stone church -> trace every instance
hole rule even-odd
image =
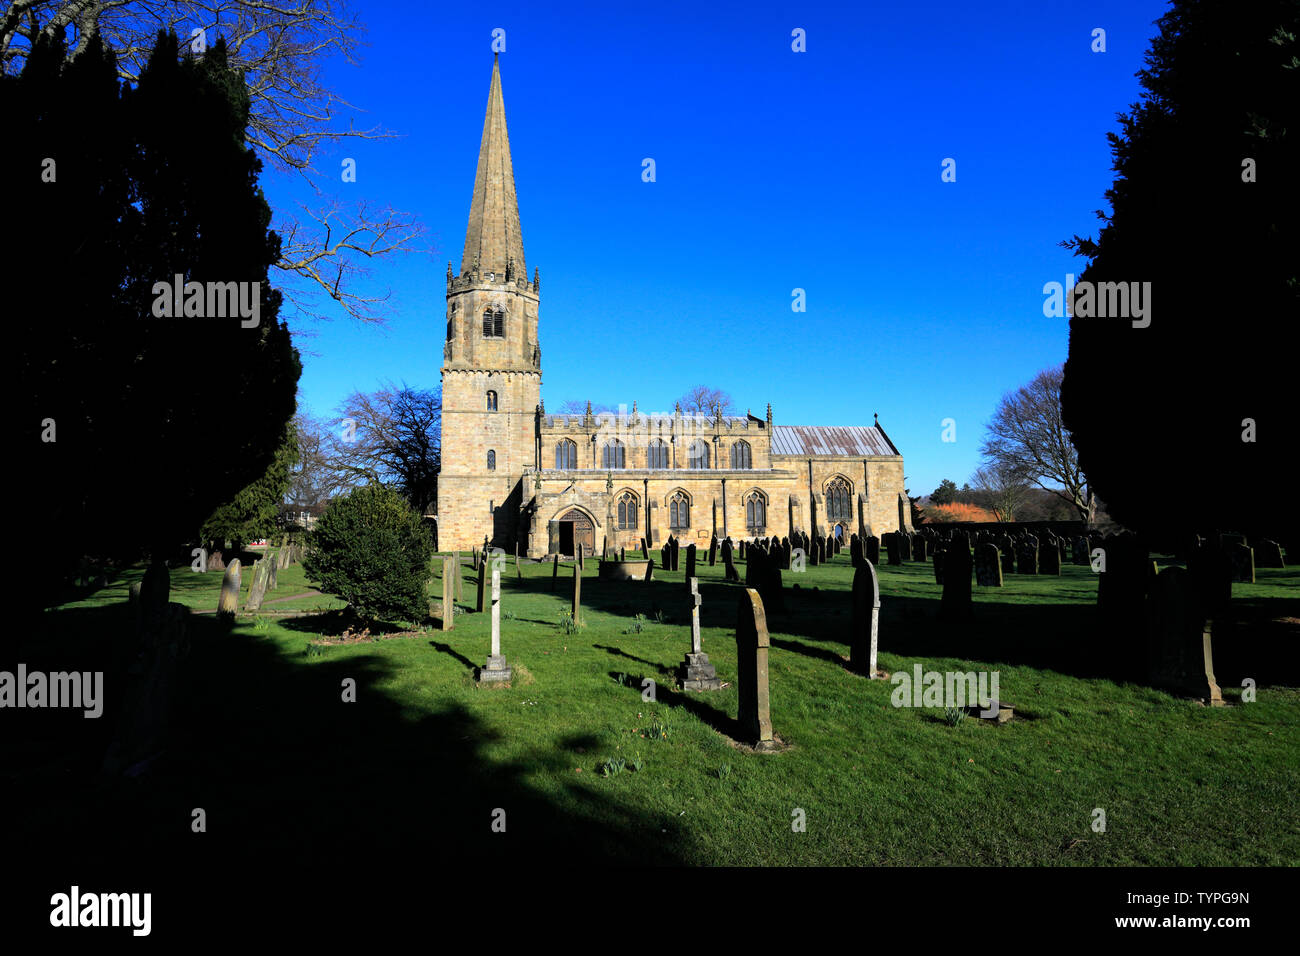
[[[539,332],[540,273],[527,274],[498,62],[494,62],[460,273],[447,272],[447,325],[442,372],[442,463],[438,489],[439,549],[465,551],[487,539],[493,546],[532,557],[620,547],[660,546],[670,534],[684,543],[708,544],[710,538],[784,537],[794,530],[845,536],[864,528],[875,534],[911,527],[910,507],[903,493],[903,458],[880,425],[841,427],[777,425],[770,404],[763,415],[648,414],[624,407],[616,414],[548,415],[541,396],[542,365]]]

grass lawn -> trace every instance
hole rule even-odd
[[[564,566],[553,594],[550,565],[508,565],[502,581],[502,651],[516,671],[511,687],[479,687],[472,674],[489,653],[490,615],[472,613],[475,578],[465,555],[463,600],[450,633],[439,630],[440,561],[430,584],[433,615],[418,633],[358,644],[319,647],[313,639],[339,630],[338,615],[279,612],[339,609],[340,601],[319,595],[270,604],[224,631],[211,614],[195,615],[170,748],[139,778],[110,780],[95,772],[112,729],[113,687],[105,719],[20,710],[22,736],[2,781],[32,809],[18,842],[74,839],[81,857],[108,860],[125,849],[149,859],[237,857],[253,850],[329,859],[338,854],[401,856],[421,865],[464,854],[483,859],[762,865],[1294,865],[1300,861],[1300,697],[1297,655],[1300,571],[1260,570],[1257,585],[1234,585],[1236,622],[1215,639],[1216,672],[1231,707],[1211,708],[1115,677],[1143,659],[1141,647],[1122,647],[1099,627],[1091,569],[1066,566],[1059,578],[1007,576],[1004,589],[975,588],[975,620],[955,629],[938,620],[939,594],[930,563],[881,568],[880,666],[885,670],[999,671],[1001,696],[1017,717],[1001,727],[970,718],[950,727],[940,710],[893,707],[891,682],[866,680],[845,670],[851,570],[847,551],[827,565],[785,575],[787,610],[769,614],[772,724],[790,750],[758,756],[731,745],[737,709],[734,625],[739,588],[723,581],[722,566],[699,565],[703,643],[726,688],[689,696],[674,689],[674,673],[690,643],[684,573],[656,571],[654,582],[600,582],[590,559],[583,584],[585,628],[567,635],[557,622],[571,599],[572,569]],[[19,656],[32,669],[107,669],[129,630],[125,591],[144,571],[136,567],[102,589],[53,611]],[[201,611],[215,608],[221,574],[173,571],[172,599]],[[267,602],[311,591],[299,565],[283,571]],[[205,808],[211,839],[196,850],[189,824],[193,807]],[[630,765],[621,775],[601,776],[600,765],[618,756]],[[1243,677],[1257,681],[1258,701],[1240,704]],[[491,833],[493,810],[505,810],[506,834]],[[357,681],[356,703],[340,700],[347,678]],[[641,698],[644,678],[656,681],[656,701]],[[1106,832],[1092,830],[1095,808],[1105,810]],[[804,833],[791,829],[797,809],[807,817]]]

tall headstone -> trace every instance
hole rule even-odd
[[[454,589],[454,598],[457,604],[461,603],[463,596],[463,589],[461,555],[457,550],[453,555]]]
[[[941,601],[941,611],[943,616],[951,620],[962,620],[970,617],[972,611],[971,588],[972,566],[971,554],[963,536],[956,536],[949,544],[945,554],[943,591]]]
[[[726,538],[723,542],[721,549],[725,575],[725,580],[729,582],[739,583],[740,579],[733,560],[733,549],[730,538]]]
[[[924,538],[918,535],[912,541],[912,560],[923,563],[926,559],[926,542]]]
[[[267,583],[266,574],[267,570],[266,559],[255,560],[246,607],[249,611],[259,610],[265,594]]]
[[[1003,581],[999,550],[996,545],[990,542],[975,545],[974,556],[974,561],[976,584],[983,587],[1003,587]]]
[[[572,618],[575,625],[581,624],[581,594],[582,568],[575,563],[573,581]]]
[[[674,538],[672,543],[671,560],[671,570],[678,571],[680,563],[680,540]]]
[[[480,669],[478,676],[480,682],[496,683],[511,680],[512,670],[501,651],[500,644],[500,568],[498,564],[492,568],[491,593],[491,652],[484,667]]]
[[[850,540],[850,561],[851,565],[854,569],[861,567],[864,557],[862,545],[858,536],[855,533]]]
[[[1053,539],[1049,539],[1039,550],[1039,574],[1060,576],[1061,572],[1059,544]]]
[[[1035,575],[1039,573],[1039,549],[1037,537],[1031,535],[1027,535],[1016,545],[1017,573]]]
[[[719,543],[716,534],[711,538],[708,556],[708,566],[715,566]]]
[[[935,578],[935,583],[941,586],[944,582],[944,563],[947,551],[946,546],[940,546],[932,552],[931,557]]]
[[[1086,566],[1090,565],[1090,550],[1088,540],[1084,537],[1080,536],[1076,536],[1073,540],[1071,545],[1072,549],[1071,558],[1073,566]]]
[[[454,628],[455,602],[454,559],[448,555],[442,559],[442,596],[441,629],[444,633]]]
[[[553,571],[551,587],[551,591],[554,592],[557,587],[559,562],[559,555],[557,552],[553,557]]]
[[[690,599],[692,647],[680,668],[683,690],[693,691],[716,690],[721,687],[721,682],[702,647],[699,616],[701,600],[698,588],[698,579],[689,576],[687,580]]]
[[[1234,543],[1228,546],[1227,551],[1232,567],[1232,582],[1237,583],[1255,583],[1255,573],[1254,550],[1246,545]]]
[[[238,608],[238,602],[241,585],[241,561],[236,558],[231,560],[227,566],[222,582],[217,611],[218,619],[228,623],[234,621]]]
[[[1148,672],[1153,683],[1201,698],[1212,705],[1223,706],[1222,694],[1214,676],[1210,620],[1206,618],[1191,575],[1180,567],[1170,567],[1159,573],[1147,599],[1147,626]]]
[[[649,560],[649,553],[647,540],[644,536],[640,538],[641,555],[643,560]]]
[[[487,596],[487,583],[489,571],[488,562],[484,554],[477,572],[476,605],[476,613],[483,613],[485,609]]]
[[[878,628],[880,604],[878,580],[874,566],[864,560],[855,570],[852,588],[852,608],[850,650],[850,669],[874,679],[877,671]]]
[[[736,632],[737,646],[739,713],[738,719],[742,735],[758,750],[773,750],[777,747],[771,723],[768,678],[768,657],[770,642],[763,603],[756,589],[746,588],[739,598]]]
[[[888,564],[892,566],[896,566],[902,563],[900,553],[902,543],[900,534],[896,532],[892,532],[884,535],[884,543],[886,548]]]
[[[687,588],[689,591],[691,581],[695,580],[696,567],[697,549],[695,543],[689,543],[686,549],[687,558],[685,579]]]
[[[869,535],[865,538],[864,545],[864,558],[874,566],[878,566],[880,562],[880,550],[881,542],[879,537],[873,535]]]

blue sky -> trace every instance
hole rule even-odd
[[[364,326],[343,316],[306,325],[300,403],[325,416],[351,391],[376,389],[384,380],[436,388],[445,332],[445,270],[449,258],[459,267],[492,64],[491,31],[507,31],[501,69],[529,275],[540,266],[544,398],[551,409],[572,398],[664,411],[694,383],[720,388],[760,416],[770,401],[777,424],[870,424],[874,412],[904,456],[910,492],[929,493],[947,476],[961,484],[976,466],[984,425],[1000,397],[1066,357],[1068,320],[1043,317],[1043,284],[1081,271],[1083,262],[1057,244],[1074,233],[1095,234],[1112,172],[1106,134],[1139,93],[1136,72],[1166,4],[1142,0],[1111,2],[765,4],[491,5],[488,12],[403,0],[356,7],[369,32],[360,67],[329,63],[325,81],[356,107],[356,125],[383,124],[402,137],[349,145],[318,157],[339,197],[383,203],[420,216],[434,251],[377,263],[367,289],[392,291],[386,327]],[[262,183],[273,206],[289,206],[302,193],[291,178],[267,170]],[[357,183],[337,182],[343,156],[357,159]],[[956,183],[941,182],[941,162],[956,159]],[[791,51],[793,29],[806,30],[807,53]],[[1091,52],[1092,30],[1106,30],[1106,53]],[[640,178],[645,157],[656,160],[656,183]],[[795,288],[805,289],[807,312],[790,309]],[[956,442],[941,441],[944,418],[956,422]]]

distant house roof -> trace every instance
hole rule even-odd
[[[773,425],[770,452],[775,455],[804,456],[835,456],[854,457],[877,456],[896,456],[900,454],[879,425],[871,426],[803,426]]]

